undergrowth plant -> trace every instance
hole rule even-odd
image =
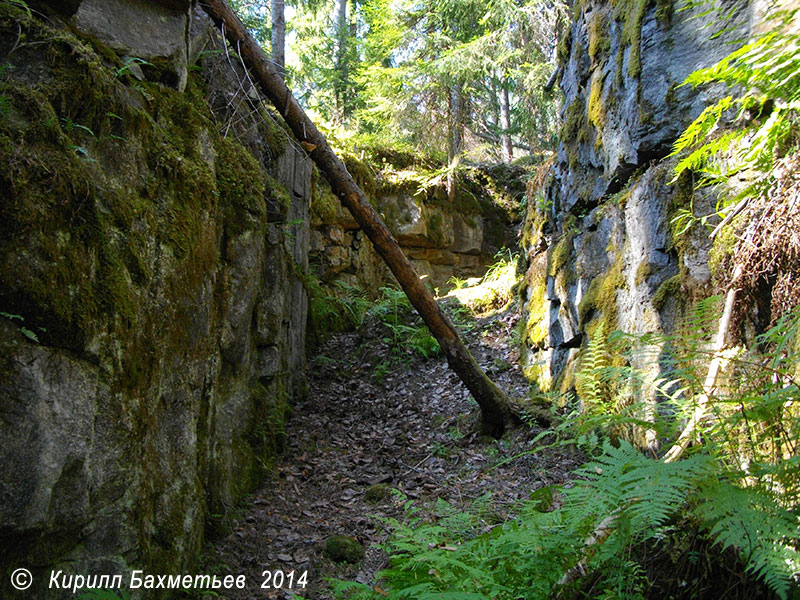
[[[507,249],[502,249],[495,254],[495,262],[490,265],[478,284],[470,287],[466,286],[467,281],[456,278],[451,278],[450,282],[455,288],[447,295],[447,299],[454,298],[473,316],[493,310],[502,308],[513,301],[515,288],[517,283],[517,271],[518,256]]]
[[[797,148],[800,119],[800,32],[795,24],[799,9],[780,12],[773,16],[764,32],[710,68],[693,72],[684,83],[693,87],[721,82],[742,92],[737,96],[729,95],[710,106],[689,126],[676,142],[672,154],[682,157],[675,167],[675,179],[688,170],[697,175],[698,186],[715,186],[720,193],[717,211],[723,216],[740,201],[763,194],[773,182],[770,174],[780,157]],[[685,209],[675,217],[680,229],[687,230],[696,219],[691,209]],[[710,214],[700,218],[704,223]]]
[[[368,310],[369,317],[377,320],[388,329],[388,335],[383,337],[383,341],[389,345],[393,352],[398,353],[408,350],[423,358],[428,358],[441,354],[441,348],[426,326],[417,318],[407,297],[403,291],[394,287],[384,286],[379,289],[380,295],[378,299]]]
[[[333,288],[324,286],[315,275],[311,274],[303,278],[309,295],[309,318],[313,334],[318,338],[324,338],[329,334],[357,327],[362,323],[372,303],[364,289],[338,280]]]
[[[369,599],[463,600],[476,599],[520,600],[554,597],[645,598],[655,584],[648,566],[638,559],[635,547],[681,546],[681,539],[696,531],[707,540],[702,561],[712,562],[725,552],[740,559],[742,567],[780,598],[789,598],[800,582],[800,458],[796,449],[800,433],[800,391],[797,385],[800,311],[786,316],[758,339],[757,348],[732,355],[733,374],[713,392],[714,418],[703,426],[703,443],[678,462],[667,463],[636,448],[621,436],[583,437],[583,447],[593,458],[576,472],[574,485],[551,492],[557,501],[542,502],[540,493],[516,507],[516,518],[498,525],[484,518],[486,501],[451,513],[440,502],[430,518],[417,505],[407,504],[405,519],[391,523],[395,532],[386,545],[391,561],[373,586],[341,581],[334,585],[338,598]],[[702,304],[688,320],[699,333],[692,336],[607,336],[600,330],[590,347],[591,358],[582,367],[584,402],[594,403],[596,423],[602,420],[602,410],[617,411],[617,394],[636,394],[631,378],[648,379],[627,363],[637,347],[659,347],[670,376],[653,380],[663,410],[655,416],[660,436],[674,435],[702,389],[702,373],[708,361],[708,324],[696,322],[710,314],[711,300]],[[586,556],[585,570],[593,576],[564,587],[558,582],[581,556]],[[586,551],[586,541],[613,516],[612,533]],[[643,418],[633,410],[626,418],[644,427]],[[608,417],[613,425],[620,423],[615,416]]]

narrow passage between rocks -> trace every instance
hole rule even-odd
[[[487,528],[507,518],[511,504],[543,486],[563,483],[579,458],[566,449],[552,449],[502,462],[531,448],[530,442],[539,431],[525,425],[498,441],[476,434],[476,406],[465,387],[447,367],[444,357],[421,359],[409,352],[399,361],[391,362],[379,330],[374,326],[332,336],[319,350],[309,366],[310,386],[307,399],[294,407],[294,413],[287,426],[287,446],[274,473],[238,514],[229,536],[213,544],[205,559],[207,568],[247,574],[247,581],[264,582],[263,571],[301,574],[308,571],[306,589],[262,589],[265,598],[302,598],[325,600],[333,597],[325,578],[332,577],[373,583],[376,572],[386,565],[386,557],[379,546],[389,534],[381,519],[403,516],[404,497],[430,512],[438,497],[459,508],[489,493],[495,520],[486,524]],[[499,385],[513,396],[524,396],[528,386],[516,363],[516,350],[508,340],[519,316],[508,312],[480,320],[467,337],[472,353]],[[325,551],[327,540],[336,535],[353,536],[365,550],[364,558],[352,564],[332,561]],[[245,600],[253,590],[225,592],[230,600]]]

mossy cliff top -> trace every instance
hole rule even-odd
[[[339,150],[348,170],[373,204],[378,206],[381,197],[403,194],[411,196],[423,203],[468,215],[496,216],[509,221],[520,220],[520,202],[525,192],[526,169],[512,165],[462,165],[455,170],[455,192],[452,200],[447,197],[447,169],[438,167],[433,159],[418,156],[405,152],[372,147],[366,147],[357,151]],[[312,208],[315,217],[324,222],[331,222],[335,219],[338,202],[325,181],[317,178]]]

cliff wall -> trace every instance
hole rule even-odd
[[[709,261],[712,248],[705,228],[698,224],[679,236],[681,226],[674,219],[680,209],[693,206],[697,215],[713,213],[716,198],[695,189],[692,181],[685,177],[671,184],[674,159],[667,157],[676,139],[687,125],[727,90],[711,87],[696,90],[680,85],[693,70],[711,66],[734,49],[730,42],[747,38],[756,19],[757,5],[735,0],[719,0],[681,8],[669,0],[618,0],[604,3],[590,0],[576,4],[573,21],[559,47],[563,124],[557,153],[544,190],[537,196],[532,195],[524,231],[526,271],[522,292],[524,307],[522,353],[527,375],[541,390],[570,390],[577,359],[597,326],[636,333],[671,332],[693,302],[715,291]]]
[[[306,296],[301,275],[308,265],[311,164],[266,109],[191,2],[87,1],[31,5],[52,15],[47,21],[4,2],[0,6],[0,241],[0,503],[0,569],[4,582],[19,565],[32,569],[35,582],[27,597],[59,597],[44,590],[50,567],[73,573],[123,574],[132,566],[160,573],[184,573],[196,559],[206,532],[222,526],[237,500],[261,479],[281,445],[291,397],[304,391]]]
[[[414,157],[395,152],[386,160],[379,156],[362,158],[344,153],[346,164],[411,261],[416,271],[431,288],[447,289],[451,278],[465,279],[482,276],[501,248],[516,248],[521,218],[521,200],[525,192],[524,183],[525,170],[521,167],[506,165],[463,167],[457,172],[454,197],[448,198],[444,177]],[[325,282],[339,281],[373,291],[394,280],[349,213],[343,209],[325,181],[314,179],[311,208],[312,222],[311,245],[312,270]]]

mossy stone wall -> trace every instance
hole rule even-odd
[[[418,272],[432,288],[446,289],[451,277],[466,278],[483,275],[488,265],[496,261],[495,254],[502,248],[515,248],[521,216],[519,208],[524,191],[525,170],[515,166],[478,167],[464,166],[457,172],[455,198],[448,200],[444,177],[424,164],[408,164],[405,156],[382,156],[382,161],[345,153],[346,165],[405,252]],[[315,175],[312,197],[312,264],[318,276],[326,285],[338,280],[370,291],[392,282],[393,278],[362,233],[358,231],[356,222],[343,208],[324,180]]]
[[[298,273],[307,268],[310,170],[252,94],[236,98],[240,76],[212,51],[192,68],[184,92],[163,86],[156,70],[143,79],[135,77],[116,53],[92,39],[3,4],[0,21],[0,203],[0,311],[16,318],[0,317],[0,466],[0,529],[4,541],[0,561],[3,577],[19,565],[33,565],[34,581],[45,582],[52,566],[76,573],[121,573],[133,567],[160,573],[183,573],[195,563],[206,533],[223,529],[238,500],[261,480],[281,447],[292,397],[303,390],[306,296]],[[57,597],[57,592],[33,589],[36,598]]]
[[[523,284],[522,354],[532,387],[539,391],[574,389],[574,374],[588,340],[603,322],[605,331],[620,329],[633,333],[670,332],[696,299],[712,294],[709,264],[710,242],[701,226],[679,235],[673,217],[690,205],[699,215],[714,211],[714,195],[693,190],[686,178],[671,183],[674,160],[667,156],[682,129],[725,90],[713,89],[694,91],[679,85],[691,71],[713,64],[730,51],[729,40],[746,37],[750,21],[748,4],[714,2],[677,11],[669,0],[613,0],[609,2],[586,0],[574,4],[573,21],[559,46],[563,121],[556,160],[536,207],[531,203],[522,235],[527,272]]]

